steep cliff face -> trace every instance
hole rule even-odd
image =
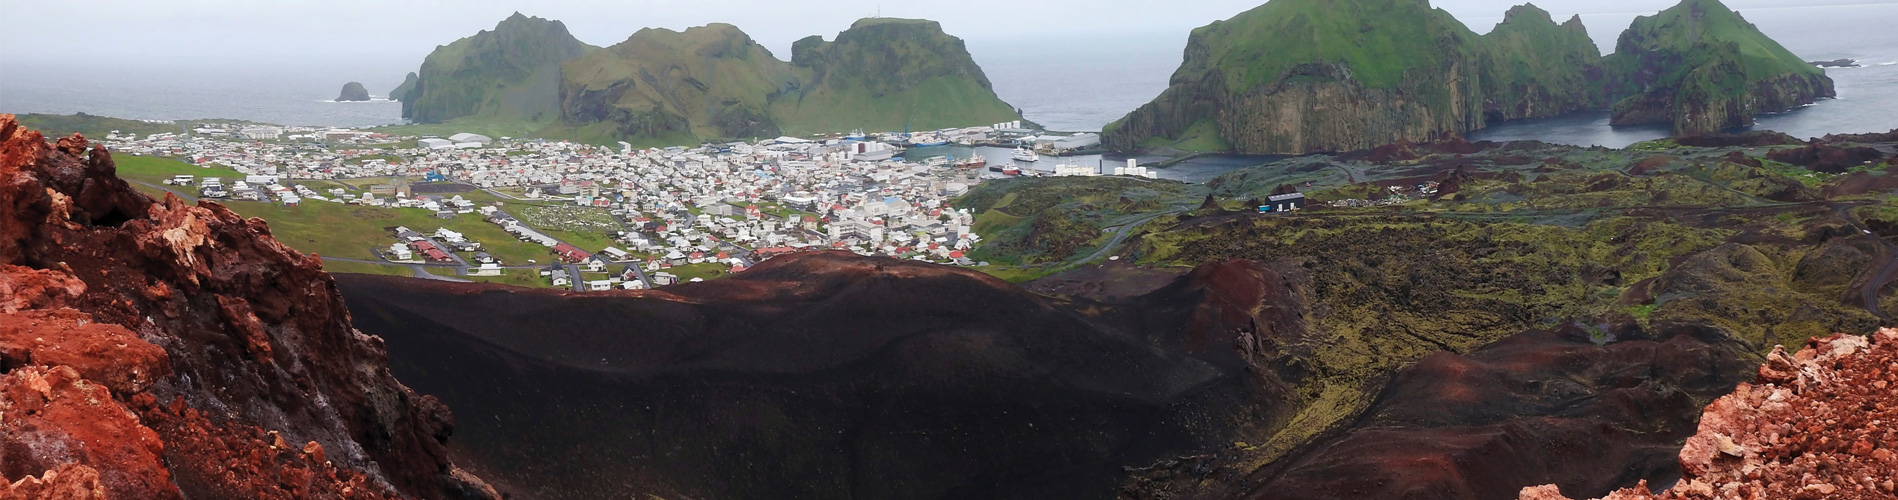
[[[625,139],[656,139],[688,144],[698,138],[733,138],[776,137],[782,133],[777,121],[768,114],[769,102],[786,91],[798,88],[798,81],[790,65],[774,58],[770,52],[736,27],[725,24],[712,24],[679,32],[663,29],[643,29],[621,43],[564,64],[564,81],[559,90],[561,117],[565,125],[580,129],[585,136]]]
[[[1654,16],[1639,17],[1619,38],[1616,53],[1606,58],[1614,101],[1614,125],[1671,123],[1676,135],[1712,132],[1751,125],[1758,114],[1782,111],[1836,95],[1832,80],[1820,69],[1805,63],[1717,0],[1687,0]]]
[[[390,99],[405,102],[411,100],[410,94],[416,86],[420,76],[416,72],[411,72],[405,78],[404,82],[390,92]]]
[[[796,92],[777,99],[772,110],[789,131],[800,133],[862,129],[872,130],[927,129],[987,124],[1016,119],[1015,110],[996,96],[988,78],[972,58],[962,40],[945,33],[937,21],[877,18],[860,20],[830,43],[815,35],[794,44],[791,63],[799,69],[805,85]]]
[[[1233,151],[1253,153],[1299,153],[1364,149],[1400,141],[1425,141],[1442,134],[1471,130],[1483,126],[1482,40],[1447,13],[1418,0],[1276,0],[1230,19],[1195,30],[1189,40],[1184,63],[1171,79],[1171,87],[1156,100],[1106,128],[1103,141],[1118,151],[1167,145],[1196,127],[1213,126]]]
[[[1508,10],[1504,21],[1483,37],[1490,52],[1484,74],[1485,94],[1484,109],[1489,121],[1541,117],[1587,109],[1600,109],[1605,101],[1602,91],[1605,74],[1600,52],[1577,15],[1558,26],[1547,12],[1528,3]]]
[[[175,196],[153,201],[116,177],[111,154],[75,135],[50,147],[41,135],[18,126],[12,115],[0,115],[0,298],[0,474],[0,497],[104,498],[494,498],[491,489],[454,468],[444,449],[454,418],[438,400],[414,393],[390,376],[381,340],[353,330],[336,288],[315,257],[303,255],[273,240],[263,221],[242,219],[218,204],[186,205]]]
[[[403,96],[403,117],[417,123],[439,123],[454,119],[479,115],[522,120],[551,120],[559,114],[560,63],[579,57],[593,48],[575,39],[561,22],[529,17],[516,13],[489,30],[438,48],[425,59],[410,91],[393,95]]]

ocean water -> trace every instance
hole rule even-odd
[[[85,113],[136,119],[234,118],[282,124],[358,127],[400,123],[400,104],[384,100],[364,103],[332,103],[345,81],[362,81],[374,95],[384,96],[421,62],[394,55],[380,58],[321,61],[294,60],[73,62],[58,65],[0,60],[0,112]],[[1187,33],[1103,34],[1094,36],[977,38],[966,42],[1001,97],[1024,110],[1027,118],[1056,131],[1094,131],[1158,96],[1179,64]],[[1799,56],[1809,60],[1854,58],[1867,67],[1830,70],[1841,97],[1788,113],[1762,118],[1758,126],[1807,137],[1839,132],[1870,132],[1898,129],[1898,28],[1898,3],[1851,6],[1742,9],[1742,14]],[[1538,139],[1552,142],[1620,146],[1665,135],[1666,129],[1652,127],[1612,128],[1603,113],[1585,113],[1548,119],[1503,123],[1472,135],[1480,139]],[[1583,15],[1603,53],[1612,52],[1614,40],[1638,13]],[[1472,28],[1485,32],[1501,18],[1466,18]]]

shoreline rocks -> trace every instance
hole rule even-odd
[[[1847,58],[1826,61],[1810,61],[1807,63],[1816,67],[1825,68],[1851,68],[1862,67],[1856,60]]]

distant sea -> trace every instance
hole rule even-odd
[[[385,97],[420,61],[388,56],[380,60],[177,63],[158,65],[142,62],[107,65],[91,60],[63,66],[0,60],[0,112],[69,114],[76,112],[135,119],[233,118],[281,124],[361,127],[401,123],[399,103],[385,100],[362,103],[331,103],[346,81],[362,81],[374,96]],[[1179,64],[1187,33],[1063,38],[970,39],[967,44],[1002,97],[1023,110],[1029,119],[1057,131],[1094,131],[1159,95]],[[1898,28],[1898,4],[1740,10],[1744,16],[1805,60],[1857,59],[1865,68],[1829,69],[1841,97],[1791,112],[1762,118],[1757,128],[1773,129],[1804,137],[1835,133],[1878,132],[1898,128]],[[1664,127],[1611,128],[1604,113],[1584,113],[1547,119],[1503,123],[1472,135],[1479,140],[1538,139],[1553,142],[1617,147],[1667,135]],[[1612,52],[1615,38],[1639,13],[1582,16],[1604,53]],[[1499,19],[1465,19],[1472,28],[1486,33]]]

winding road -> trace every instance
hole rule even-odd
[[[1889,325],[1893,319],[1881,308],[1879,291],[1898,274],[1898,246],[1873,232],[1843,204],[1829,204],[1836,213],[1854,228],[1876,240],[1885,251],[1887,261],[1877,274],[1867,281],[1861,291],[1863,307]]]

